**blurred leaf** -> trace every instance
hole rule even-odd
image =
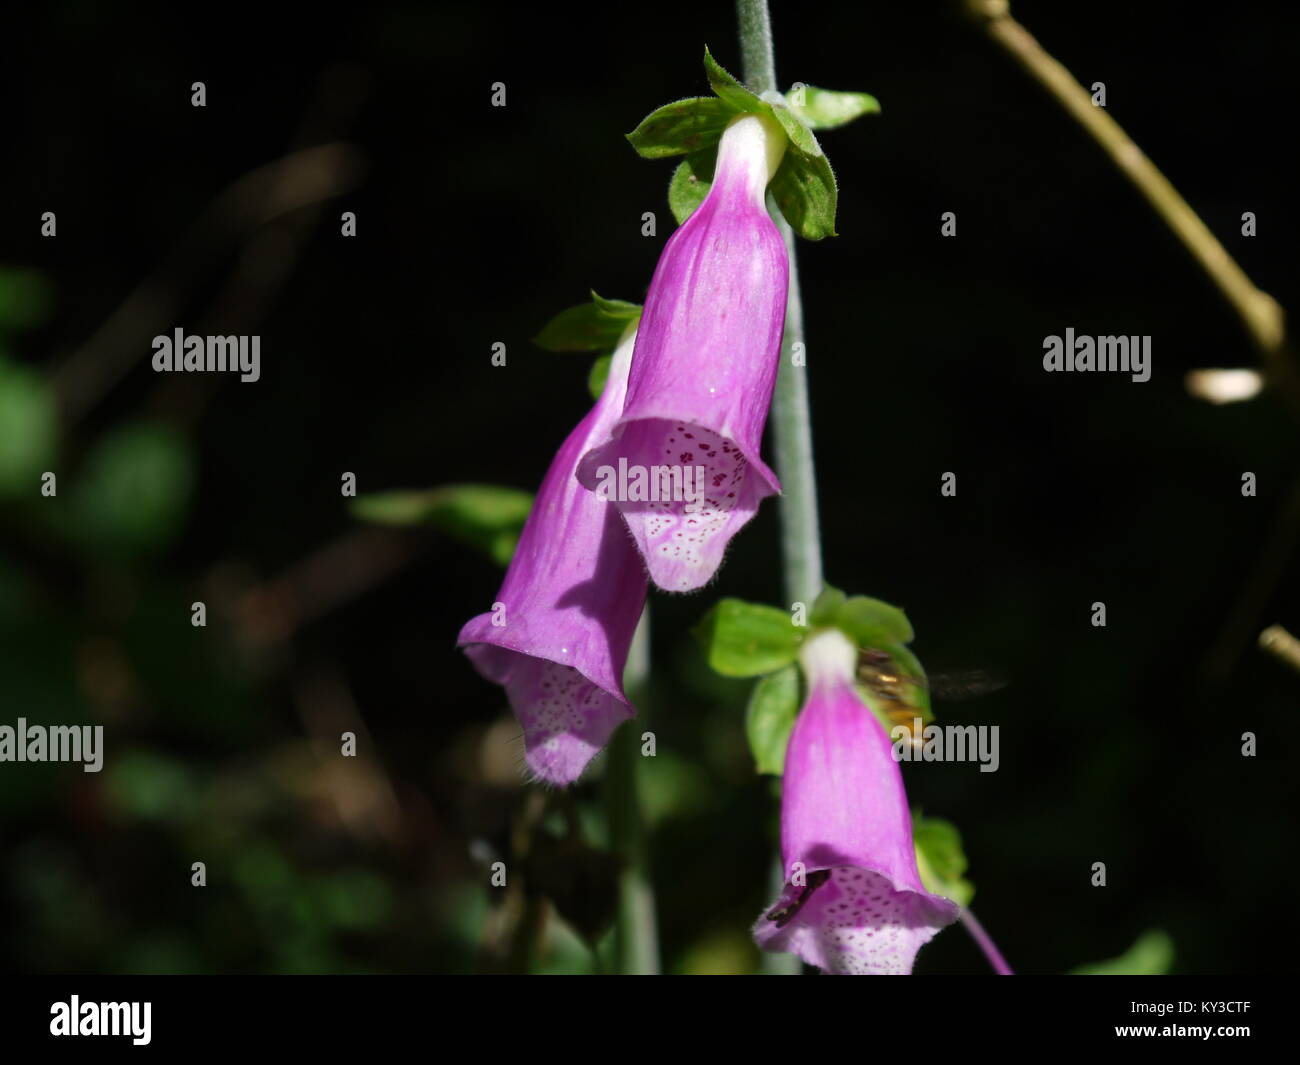
[[[730,598],[719,601],[693,631],[704,646],[707,660],[715,671],[729,677],[754,677],[780,669],[794,661],[803,633],[793,623],[790,615],[780,609]]]
[[[711,929],[685,951],[672,970],[677,975],[748,975],[754,973],[758,966],[760,953],[751,936],[737,929]]]
[[[695,97],[677,101],[659,108],[646,117],[627,138],[634,148],[643,158],[656,159],[698,151],[716,143],[735,110],[721,99],[714,97]]]
[[[791,665],[760,679],[755,685],[746,710],[746,735],[759,773],[781,775],[790,734],[799,711],[799,673],[796,666]]]
[[[57,433],[57,421],[53,391],[40,374],[0,356],[0,497],[26,493],[37,498],[40,486],[40,474],[50,469],[54,459]]]
[[[386,525],[431,525],[471,546],[481,549],[503,566],[508,564],[532,504],[532,494],[501,486],[467,484],[445,486],[424,490],[406,490],[361,495],[350,501],[349,510],[358,519]]]
[[[962,907],[968,906],[975,892],[974,885],[964,878],[967,866],[959,832],[954,825],[945,820],[921,817],[918,811],[913,817],[913,831],[918,867],[922,880],[928,890],[952,900]]]
[[[1071,975],[1168,975],[1174,959],[1174,946],[1172,938],[1162,930],[1149,930],[1140,936],[1124,954],[1111,959],[1077,967],[1069,971]]]
[[[181,822],[191,815],[196,805],[197,786],[194,778],[183,764],[167,757],[148,751],[126,751],[109,762],[106,784],[107,798],[117,813],[126,819],[144,821]]]
[[[787,94],[787,103],[791,110],[811,129],[828,129],[840,127],[863,115],[880,113],[879,101],[870,94],[858,92],[844,92],[821,89],[805,84],[802,88],[802,104],[796,104],[797,94],[793,93]]]
[[[52,289],[44,274],[38,270],[24,267],[0,267],[0,332],[26,330],[41,326],[48,320],[53,307]]]
[[[315,888],[320,898],[321,908],[328,921],[342,928],[356,930],[371,928],[381,923],[390,911],[392,903],[391,890],[381,878],[366,870],[350,870],[331,874],[317,881]]]
[[[93,549],[114,555],[140,555],[165,545],[180,528],[189,504],[195,479],[194,461],[188,441],[171,428],[159,424],[136,422],[110,430],[96,444],[78,473],[71,500],[72,527],[70,533]]]
[[[615,348],[630,324],[636,321],[641,313],[641,306],[627,301],[605,299],[593,291],[590,302],[568,308],[551,319],[532,340],[538,347],[552,351],[608,352]]]
[[[709,803],[716,798],[716,783],[707,769],[694,759],[679,755],[661,745],[653,762],[653,769],[641,771],[638,782],[644,819],[647,825],[654,827],[671,818],[690,815],[708,807]],[[598,843],[607,836],[595,833],[584,823],[584,837]]]

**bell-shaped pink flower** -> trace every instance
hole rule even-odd
[[[666,591],[690,591],[710,581],[730,540],[755,514],[761,499],[780,490],[776,476],[760,459],[760,444],[779,364],[789,272],[786,248],[765,207],[765,190],[785,148],[785,136],[767,119],[747,113],[732,120],[719,142],[714,181],[704,201],[666,243],[649,288],[639,329],[625,407],[609,438],[581,460],[578,479],[593,491],[623,459],[628,469],[677,471],[683,483],[699,488],[687,498],[616,499],[655,584]]]
[[[505,687],[512,708],[522,726],[526,764],[539,779],[561,786],[574,781],[619,725],[635,713],[624,692],[622,678],[632,638],[648,591],[643,564],[616,509],[579,485],[574,472],[580,456],[606,436],[622,410],[635,334],[625,337],[616,350],[601,398],[561,446],[540,487],[492,611],[476,616],[463,627],[457,641],[483,676]]]
[[[781,817],[782,855],[788,884],[779,900],[757,921],[754,938],[764,950],[793,952],[806,962],[834,974],[910,974],[918,949],[959,915],[957,904],[926,891],[918,872],[909,809],[899,767],[886,731],[852,686],[858,651],[845,635],[832,628],[810,636],[800,654],[810,690],[790,737],[785,763]]]

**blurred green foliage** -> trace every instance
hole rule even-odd
[[[1170,935],[1160,930],[1151,930],[1142,934],[1129,949],[1119,956],[1108,960],[1076,967],[1070,971],[1072,975],[1168,975],[1174,961],[1174,945]]]

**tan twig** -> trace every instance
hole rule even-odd
[[[359,184],[364,166],[360,152],[346,143],[332,143],[296,151],[276,161],[248,172],[224,190],[195,222],[168,259],[154,274],[139,284],[97,331],[58,367],[53,378],[65,420],[74,423],[140,359],[149,353],[149,338],[178,324],[176,318],[208,258],[239,244],[275,218],[347,192]]]
[[[1008,0],[966,0],[967,9],[981,22],[991,37],[1023,66],[1072,115],[1138,189],[1201,266],[1235,310],[1259,352],[1270,384],[1300,407],[1300,374],[1287,344],[1284,309],[1272,297],[1258,288],[1165,176],[1103,107],[1094,105],[1090,94],[1010,13]]]
[[[1264,630],[1259,637],[1259,646],[1295,670],[1300,671],[1300,642],[1281,625],[1273,625]]]

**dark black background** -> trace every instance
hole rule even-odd
[[[293,680],[303,663],[345,679],[405,811],[402,845],[377,855],[285,818],[259,830],[303,877],[343,862],[379,871],[394,902],[374,928],[286,956],[250,900],[231,895],[218,917],[196,915],[187,879],[195,827],[124,829],[97,813],[95,789],[71,770],[3,816],[8,967],[31,970],[473,969],[472,951],[442,932],[442,899],[483,882],[467,843],[502,836],[504,798],[457,769],[462,749],[505,705],[452,647],[460,624],[492,601],[500,572],[482,555],[429,531],[409,564],[298,627],[291,640],[250,663],[232,653],[189,651],[163,670],[166,624],[133,645],[142,603],[171,603],[188,640],[187,605],[222,572],[256,584],[357,528],[338,495],[340,472],[355,471],[362,491],[476,481],[534,489],[558,444],[586,408],[587,358],[542,353],[527,342],[546,319],[588,291],[639,301],[672,224],[664,195],[672,164],[639,160],[622,136],[658,104],[706,91],[702,47],[740,73],[732,5],[510,5],[384,3],[303,9],[53,4],[6,14],[6,148],[0,199],[4,261],[43,269],[56,291],[52,319],[10,351],[50,373],[173,251],[190,224],[232,180],[298,145],[346,139],[368,164],[361,186],[324,206],[263,320],[261,382],[163,382],[147,368],[149,330],[134,369],[66,431],[62,470],[121,419],[148,414],[184,426],[197,451],[198,485],[182,531],[162,553],[104,583],[95,567],[11,533],[0,549],[50,587],[5,633],[6,669],[79,721],[97,713],[68,678],[85,639],[120,640],[140,694],[116,719],[117,736],[211,775],[299,742]],[[827,579],[906,607],[928,667],[997,669],[1010,683],[1001,693],[945,709],[939,719],[1002,726],[1001,771],[928,764],[907,772],[912,802],[962,828],[980,917],[1021,972],[1050,973],[1120,953],[1146,928],[1170,933],[1182,973],[1284,969],[1292,941],[1297,677],[1253,647],[1259,628],[1295,618],[1294,523],[1278,531],[1283,564],[1231,637],[1224,628],[1293,489],[1295,424],[1278,399],[1215,409],[1186,394],[1187,369],[1256,364],[1246,335],[1209,280],[1086,134],[952,3],[810,5],[774,3],[779,80],[874,92],[884,112],[821,138],[840,180],[839,238],[799,247]],[[1084,83],[1105,82],[1108,107],[1263,289],[1295,308],[1294,116],[1297,15],[1291,6],[1020,2],[1014,13]],[[727,968],[700,944],[739,943],[764,902],[772,798],[749,768],[740,722],[745,686],[708,680],[685,631],[721,594],[781,603],[776,506],[767,503],[705,594],[654,598],[655,731],[694,783],[655,830],[655,864],[668,967]],[[1042,337],[1065,330],[1152,335],[1153,379],[1042,373]],[[53,853],[78,887],[87,921],[41,923],[25,866]],[[179,326],[199,322],[238,257],[218,245],[187,283]],[[950,930],[922,953],[918,972],[985,971],[969,940]],[[43,210],[58,211],[58,239],[38,235]],[[339,211],[357,212],[358,237],[339,236]],[[958,498],[939,497],[941,472],[957,472]],[[1240,757],[1242,732],[1259,735],[1259,757]],[[957,213],[958,238],[940,238],[942,212]],[[1242,471],[1258,474],[1259,497],[1240,496]],[[1109,887],[1090,886],[1092,862],[1107,862]],[[207,83],[207,108],[190,107],[192,81]],[[658,236],[641,237],[642,212],[658,212]],[[1258,215],[1258,237],[1239,236],[1245,210]],[[1107,628],[1088,622],[1096,600],[1108,604]],[[506,83],[508,107],[489,106],[495,81]],[[508,345],[506,368],[489,364],[495,341]]]

